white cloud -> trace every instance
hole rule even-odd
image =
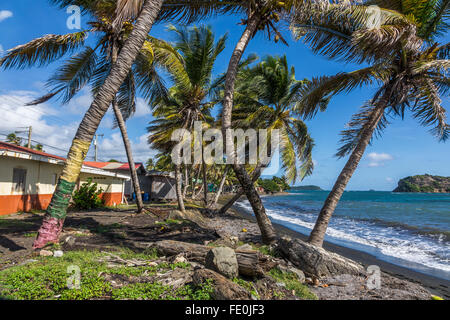
[[[0,43],[0,54],[1,56],[4,52],[4,49],[2,45]]]
[[[126,162],[127,160],[122,138],[120,132],[115,132],[109,137],[107,137],[99,141],[99,160],[103,160],[107,161],[111,159],[115,159],[119,161]],[[140,162],[145,163],[149,158],[154,157],[157,153],[155,150],[151,149],[147,142],[147,135],[143,135],[131,141],[133,155],[135,162]]]
[[[370,161],[368,165],[370,167],[377,167],[382,166],[384,165],[386,161],[390,161],[394,159],[392,155],[385,153],[380,153],[372,152],[367,155],[367,157]]]
[[[394,180],[394,179],[390,177],[386,177],[386,181],[389,182],[393,182]]]
[[[136,111],[133,117],[142,117],[151,115],[152,112],[151,111],[149,104],[142,98],[137,98],[136,101]]]
[[[7,10],[0,10],[0,22],[4,20],[13,16],[13,13],[11,11]]]
[[[28,91],[11,91],[6,94],[0,95],[0,111],[4,121],[0,121],[0,133],[3,134],[0,139],[5,140],[7,134],[17,131],[25,131],[27,127],[32,126],[32,139],[45,145],[44,150],[50,153],[63,156],[67,154],[66,150],[70,147],[71,141],[78,126],[77,123],[73,123],[67,122],[55,116],[59,113],[58,110],[52,108],[47,104],[43,104],[36,106],[25,106],[25,104],[33,100],[39,95],[34,92]],[[27,133],[21,133],[17,135],[24,137],[26,142],[27,137]],[[59,149],[55,149],[48,146],[57,147]]]

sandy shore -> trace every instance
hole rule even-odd
[[[403,279],[420,284],[427,289],[433,294],[437,295],[446,299],[450,299],[450,281],[425,274],[384,261],[368,253],[357,250],[344,247],[328,242],[324,242],[324,249],[331,251],[358,262],[365,266],[374,265],[379,266],[382,271],[397,278]],[[274,223],[274,227],[279,235],[284,235],[295,238],[306,240],[306,236],[277,223]],[[255,217],[235,205],[231,208],[237,215],[252,222],[256,222]]]

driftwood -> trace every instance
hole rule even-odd
[[[221,275],[211,270],[207,269],[196,269],[193,275],[193,280],[194,284],[199,285],[204,283],[209,280],[213,282],[213,291],[211,295],[213,299],[218,300],[249,300],[251,297],[249,293],[245,289]]]
[[[206,256],[211,249],[211,247],[202,245],[169,240],[165,240],[154,243],[154,245],[160,254],[168,256],[174,256],[183,253],[188,260],[200,263],[204,265]],[[276,266],[276,262],[272,261],[269,257],[264,255],[257,251],[249,250],[237,250],[236,255],[239,267],[239,272],[241,275],[254,277],[255,276],[262,276],[267,271]]]
[[[279,248],[283,255],[297,267],[308,274],[319,278],[324,277],[337,275],[341,274],[360,275],[364,274],[364,269],[361,265],[351,260],[336,254],[317,247],[298,239],[282,238],[279,242]]]

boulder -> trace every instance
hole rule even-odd
[[[285,237],[279,241],[279,248],[282,254],[298,268],[306,273],[320,278],[321,277],[340,274],[361,275],[366,274],[363,266],[351,260],[334,253],[326,251],[325,249],[314,246],[298,239],[292,239]]]
[[[168,214],[168,219],[179,220],[188,220],[193,222],[199,225],[200,226],[204,225],[204,221],[203,217],[199,211],[186,210],[184,213],[178,210],[173,210]]]
[[[238,276],[239,272],[239,267],[235,251],[233,249],[226,247],[218,247],[210,250],[207,254],[205,260],[205,264],[206,268],[213,270],[219,273],[228,278],[232,279]]]

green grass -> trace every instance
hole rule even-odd
[[[311,292],[307,286],[298,281],[298,276],[294,273],[287,273],[283,272],[277,268],[275,268],[269,271],[269,275],[273,278],[278,282],[285,283],[286,289],[295,291],[295,295],[300,298],[308,300],[318,300],[315,294]]]
[[[174,219],[167,219],[164,221],[160,221],[156,223],[156,225],[165,226],[173,225],[174,224],[182,224],[186,221]]]
[[[106,280],[103,274],[120,275],[131,277],[138,277],[144,275],[149,276],[167,272],[176,268],[190,268],[189,263],[179,263],[175,264],[163,263],[156,266],[150,266],[130,267],[126,266],[112,267],[107,267],[107,263],[100,259],[108,254],[95,251],[71,251],[58,258],[52,257],[36,257],[37,261],[21,266],[17,266],[0,271],[0,299],[27,300],[71,300],[106,299],[210,299],[211,285],[207,284],[197,287],[187,285],[176,290],[158,283],[133,283],[120,288],[112,288],[111,284]],[[114,253],[125,259],[153,260],[158,257],[155,250],[149,250],[142,253],[135,253],[130,250],[122,250]],[[67,268],[72,265],[79,266],[81,273],[81,284],[80,289],[68,289],[67,282],[70,276]]]
[[[235,278],[234,277],[233,282],[241,286],[247,290],[247,291],[258,299],[260,299],[260,297],[257,291],[252,282],[247,281],[241,278]]]

